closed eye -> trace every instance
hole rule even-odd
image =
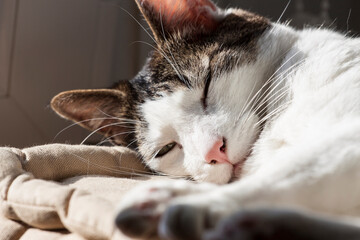
[[[168,144],[158,151],[155,157],[155,158],[159,158],[165,155],[170,152],[170,151],[174,149],[174,147],[178,144],[174,142],[169,144]]]
[[[201,99],[202,105],[204,110],[206,110],[208,105],[207,102],[208,95],[210,84],[212,79],[212,75],[211,70],[210,70],[207,75],[204,89],[203,95]]]

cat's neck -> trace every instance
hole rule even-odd
[[[260,48],[259,53],[259,60],[263,68],[265,68],[265,76],[263,77],[262,88],[264,105],[266,109],[260,117],[265,118],[264,123],[266,122],[266,119],[270,119],[275,116],[274,112],[278,110],[278,106],[283,105],[287,98],[286,94],[284,92],[288,83],[286,76],[296,70],[297,64],[302,60],[304,56],[297,48],[296,43],[299,38],[298,32],[286,25],[275,23],[273,23],[269,29],[260,40],[259,44]]]
[[[259,41],[259,58],[262,58],[263,63],[266,64],[265,67],[271,76],[274,76],[280,74],[288,69],[293,66],[294,62],[300,61],[303,57],[301,53],[297,48],[296,44],[299,38],[299,32],[288,26],[283,24],[273,23],[270,28]]]

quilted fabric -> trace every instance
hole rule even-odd
[[[130,149],[119,147],[107,147],[53,144],[28,148],[23,150],[12,148],[0,148],[0,239],[34,239],[38,240],[65,239],[73,240],[88,239],[127,239],[114,227],[114,220],[117,204],[128,190],[140,182],[155,178]]]

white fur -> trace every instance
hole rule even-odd
[[[232,169],[229,165],[209,165],[204,160],[204,155],[211,144],[220,136],[224,136],[228,139],[229,159],[234,164],[242,160],[251,149],[252,153],[243,166],[242,179],[221,187],[213,186],[213,190],[195,194],[189,189],[189,195],[166,202],[166,206],[179,203],[205,207],[223,217],[241,208],[260,204],[271,205],[304,207],[315,211],[330,214],[359,216],[360,190],[357,186],[360,181],[360,40],[348,38],[332,31],[313,29],[301,31],[295,31],[286,26],[275,24],[259,41],[260,52],[257,61],[248,65],[243,65],[213,81],[209,94],[209,110],[206,114],[202,112],[199,100],[203,89],[179,91],[155,102],[147,102],[143,108],[146,120],[150,122],[148,138],[158,147],[173,141],[180,143],[184,148],[176,149],[161,159],[153,160],[149,165],[171,174],[193,176],[196,180],[217,183],[226,183],[231,179]],[[249,101],[271,76],[273,81],[265,94],[271,92],[266,99],[268,119],[261,134],[256,124],[259,119],[256,113],[244,108]],[[194,184],[188,183],[190,189],[194,188]],[[169,182],[167,189],[172,188]]]
[[[182,150],[178,147],[160,159],[153,158],[148,164],[154,169],[171,175],[190,176],[198,181],[223,184],[229,182],[233,175],[233,166],[224,164],[210,165],[203,159],[211,146],[220,138],[225,137],[227,141],[228,156],[231,163],[236,164],[240,163],[248,154],[259,133],[259,128],[254,125],[259,121],[259,117],[251,111],[255,101],[248,101],[257,99],[255,95],[269,78],[276,69],[282,58],[277,56],[285,55],[287,51],[286,45],[290,45],[294,38],[290,36],[284,36],[282,47],[278,41],[269,41],[270,35],[276,35],[278,31],[288,32],[280,26],[281,30],[275,29],[261,40],[259,44],[261,57],[254,63],[240,66],[233,71],[221,76],[217,79],[213,79],[209,89],[208,108],[205,113],[200,101],[203,92],[203,88],[187,89],[182,89],[163,97],[156,101],[150,100],[143,104],[141,109],[147,122],[149,123],[147,141],[151,145],[145,145],[144,149],[149,149],[153,152],[172,142],[176,142],[182,145]],[[188,79],[197,76],[202,79],[206,76],[209,63],[209,57],[204,55],[198,73],[188,73]],[[270,53],[269,48],[275,51]]]

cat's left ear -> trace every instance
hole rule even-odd
[[[52,99],[51,104],[52,109],[59,115],[64,118],[70,120],[87,129],[104,135],[119,145],[133,147],[134,142],[134,131],[136,119],[135,109],[136,105],[133,98],[130,84],[127,82],[123,82],[118,85],[117,89],[76,90],[68,91],[59,94]]]
[[[159,42],[163,41],[168,36],[175,33],[179,33],[183,35],[190,35],[192,36],[211,32],[218,27],[219,23],[224,15],[223,10],[218,7],[210,0],[135,0],[151,28],[156,39]]]

